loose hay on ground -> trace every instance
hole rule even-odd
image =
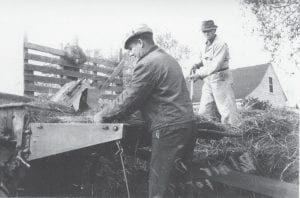
[[[242,121],[240,129],[243,133],[242,138],[224,138],[220,141],[212,141],[208,142],[202,140],[198,141],[195,152],[195,159],[207,165],[225,165],[235,170],[243,172],[248,172],[262,176],[275,179],[298,184],[298,176],[299,172],[298,168],[299,162],[299,148],[298,143],[299,115],[293,112],[282,109],[272,109],[265,110],[247,110],[241,111]]]

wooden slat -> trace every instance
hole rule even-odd
[[[56,91],[58,89],[41,86],[34,85],[33,82],[38,82],[52,84],[57,84],[62,85],[73,80],[70,78],[86,78],[98,83],[98,85],[106,81],[113,72],[117,62],[111,61],[109,60],[90,57],[87,57],[87,63],[82,65],[77,66],[71,63],[63,58],[58,58],[65,55],[65,51],[48,47],[27,42],[28,41],[24,40],[24,83],[25,87],[24,89],[24,93],[35,93],[33,92],[47,93],[50,91]],[[122,83],[120,78],[115,78],[113,82],[111,82],[115,85],[110,85],[103,90],[117,92],[122,92],[122,87],[117,86]],[[35,61],[45,63],[54,64],[59,65],[64,67],[62,68],[57,68],[50,66],[44,66],[37,64],[32,64],[27,61]],[[66,79],[57,77],[40,76],[33,73],[35,71],[40,72],[48,74],[53,74],[60,75],[60,77],[65,76],[70,79]],[[49,54],[54,55],[53,57],[45,55],[34,54],[28,52],[28,49]],[[101,98],[110,99],[117,97],[113,95],[106,94]],[[92,71],[94,74],[85,73],[79,71],[79,69],[86,71]],[[103,73],[109,76],[97,75],[97,73]]]
[[[100,67],[92,65],[89,65],[85,64],[77,66],[68,62],[66,60],[53,57],[51,57],[40,55],[32,54],[28,53],[30,54],[25,54],[25,58],[29,60],[32,60],[41,62],[45,63],[61,65],[62,66],[66,66],[74,68],[87,70],[91,71],[95,71],[106,74],[111,74],[113,71],[114,70],[110,67]]]
[[[109,85],[110,83],[116,79],[124,67],[124,60],[122,60],[118,65],[113,72],[109,77],[101,86],[96,86],[100,89],[102,89]]]
[[[29,108],[30,110],[37,109],[51,111],[58,111],[62,112],[67,115],[74,115],[74,109],[61,104],[52,102],[48,100],[42,102],[38,101],[33,101],[29,103],[27,102],[19,102],[7,104],[0,105],[0,110],[5,109],[9,110],[16,109],[23,111],[23,109],[27,109],[26,112]],[[0,112],[1,114],[1,110]]]
[[[285,182],[282,182],[267,178],[249,174],[239,172],[227,169],[221,168],[210,169],[210,175],[204,173],[208,171],[200,171],[197,175],[198,178],[206,178],[212,181],[219,182],[231,186],[250,191],[276,198],[297,198],[299,191],[298,185],[293,184]],[[217,169],[219,171],[213,171]]]
[[[26,48],[42,52],[49,53],[53,55],[62,56],[64,56],[64,51],[62,50],[55,49],[53,48],[40,45],[27,42],[24,43],[25,48]]]
[[[45,63],[61,65],[66,66],[77,68],[79,69],[79,67],[74,65],[63,59],[56,58],[54,57],[50,57],[41,55],[33,54],[32,54],[29,53],[25,55],[25,58],[29,59],[27,60],[32,60],[41,62]]]
[[[0,96],[1,100],[4,100],[12,102],[10,103],[15,102],[30,102],[34,100],[34,98],[30,97],[15,95],[16,94],[1,93],[0,91]]]
[[[62,56],[64,56],[64,51],[53,48],[40,45],[27,42],[25,42],[24,45],[25,48],[34,50],[42,52],[49,53],[53,55]],[[115,67],[117,64],[118,63],[109,60],[97,58],[89,57],[87,57],[87,61],[94,63],[100,64],[111,67]]]
[[[62,85],[71,81],[73,80],[67,79],[59,78],[43,76],[31,75],[24,75],[25,81],[30,81],[46,83],[53,84],[57,84]],[[118,92],[122,91],[122,87],[117,86],[113,85],[106,87],[105,91],[113,91]]]
[[[27,53],[28,55],[28,50],[25,45],[26,45],[27,41],[27,37],[25,33],[24,37],[23,50],[24,61],[23,59],[24,64],[27,64],[28,62],[28,58],[26,58]],[[34,92],[29,91],[25,91],[24,89],[24,95],[33,96],[34,96]],[[24,70],[24,74],[33,74],[33,71],[28,71]],[[33,85],[35,83],[31,82],[28,81],[27,83],[29,84],[29,83]],[[24,82],[22,83],[25,83],[25,79]]]
[[[90,71],[103,73],[109,75],[113,72],[113,69],[109,67],[104,67],[93,65],[89,65],[83,64],[85,65],[80,65],[79,68],[82,69]]]
[[[44,86],[40,86],[28,84],[25,83],[24,86],[24,90],[27,91],[32,91],[42,93],[55,93],[60,89],[56,88],[53,88]]]
[[[61,69],[57,69],[49,66],[40,66],[32,64],[25,64],[25,70],[39,71],[40,72],[45,73],[62,75],[67,76],[81,78],[86,78],[99,81],[104,81],[108,78],[107,77],[95,75],[83,73],[78,72],[74,71],[70,71]]]
[[[117,86],[121,88],[122,88],[121,84],[122,86],[122,79],[116,78],[112,79],[115,81],[113,81],[116,85]],[[105,86],[102,86],[103,82],[95,82],[97,83],[92,83],[93,88],[94,87],[96,87],[100,88],[100,86],[102,91],[102,89],[105,90]],[[119,89],[121,90],[117,90],[120,91],[124,89]],[[109,86],[111,85],[106,85]]]
[[[24,74],[24,80],[26,81],[30,81],[39,82],[55,84],[59,84],[59,85],[67,83],[71,81],[70,79],[57,78],[53,77],[41,76],[34,75]]]
[[[94,63],[103,65],[111,67],[116,67],[118,63],[116,62],[114,62],[109,60],[97,58],[91,57],[87,57],[87,61]]]

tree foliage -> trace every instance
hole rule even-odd
[[[168,33],[158,34],[155,38],[155,40],[158,46],[160,47],[170,54],[179,62],[185,59],[189,58],[190,53],[191,51],[188,46],[185,45],[178,42],[170,32],[166,32]]]
[[[287,59],[292,62],[299,70],[300,64],[300,23],[300,0],[240,0],[242,6],[246,9],[250,9],[257,19],[258,23],[258,27],[252,27],[254,31],[258,31],[264,39],[265,47],[271,54],[274,62],[280,63],[281,59]]]

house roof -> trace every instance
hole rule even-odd
[[[268,63],[269,64],[264,64],[253,66],[245,67],[232,70],[233,77],[234,81],[233,87],[235,95],[235,96],[238,100],[240,98],[244,98],[248,95],[259,85],[263,78],[268,68],[268,67],[272,65]]]
[[[264,64],[239,68],[231,70],[232,72],[234,82],[233,85],[233,89],[235,94],[235,98],[238,99],[244,98],[247,96],[259,85],[263,78],[267,70],[271,65],[272,64],[266,63],[268,64]],[[193,101],[199,101],[201,97],[201,89],[200,89],[203,85],[203,81],[200,80],[195,82],[194,86],[194,90]],[[190,84],[188,81],[188,87],[190,90]]]

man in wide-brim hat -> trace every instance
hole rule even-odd
[[[177,61],[163,50],[156,46],[153,40],[153,32],[148,26],[144,25],[134,30],[128,37],[125,42],[124,48],[129,50],[131,55],[138,59],[133,72],[132,80],[129,87],[124,90],[110,106],[105,107],[103,111],[94,116],[95,121],[104,121],[121,120],[138,110],[140,110],[147,124],[149,132],[152,134],[152,149],[150,166],[149,185],[149,197],[178,197],[173,192],[179,191],[179,181],[183,181],[187,186],[192,188],[192,184],[190,174],[190,168],[195,141],[194,118],[192,105],[185,80],[180,66]],[[186,197],[184,194],[180,196]],[[173,186],[173,189],[168,188]]]
[[[233,82],[232,75],[229,69],[229,51],[228,46],[216,33],[217,26],[213,20],[202,21],[201,30],[206,40],[206,41],[202,48],[201,55],[201,62],[193,66],[192,70],[197,71],[189,77],[195,81],[201,78],[204,82],[202,89],[202,93],[201,97],[200,106],[198,113],[206,117],[211,120],[219,120],[221,115],[221,122],[225,124],[230,124],[236,127],[239,123],[239,118],[235,101],[235,98],[232,86]],[[217,108],[217,112],[215,111]]]
[[[212,30],[216,30],[218,26],[216,26],[213,20],[206,20],[208,21],[203,21],[202,24],[201,28],[202,32],[206,32]]]

